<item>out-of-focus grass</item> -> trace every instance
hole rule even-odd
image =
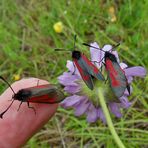
[[[53,49],[57,47],[71,48],[73,44],[73,35],[78,34],[78,40],[77,45],[80,50],[87,52],[89,49],[81,45],[82,42],[88,42],[97,41],[102,46],[107,43],[114,44],[122,40],[122,43],[118,50],[122,60],[126,62],[130,66],[142,65],[146,68],[148,67],[148,17],[148,0],[138,1],[104,1],[92,0],[94,1],[84,0],[75,1],[65,0],[61,1],[49,0],[36,1],[32,0],[0,0],[0,75],[4,76],[8,81],[13,82],[13,75],[18,73],[23,77],[37,77],[49,80],[50,82],[57,83],[57,77],[66,69],[65,65],[67,60],[71,58],[70,54],[66,52],[55,52]],[[74,117],[72,110],[66,110],[59,108],[56,114],[48,124],[29,141],[25,147],[65,147],[99,147],[114,148],[116,147],[108,128],[99,121],[94,124],[89,124],[85,121],[85,117],[78,118]],[[148,147],[148,133],[147,129],[148,125],[148,120],[147,116],[148,112],[148,93],[148,76],[144,79],[135,79],[133,86],[134,90],[130,98],[135,100],[131,108],[123,111],[124,116],[120,119],[114,119],[114,123],[117,131],[127,148],[131,148]],[[59,21],[63,22],[64,26],[64,30],[62,34],[57,34],[53,29],[53,24]],[[115,7],[116,22],[112,22],[110,18],[111,14],[109,12],[109,7]]]

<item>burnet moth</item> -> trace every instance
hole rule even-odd
[[[31,107],[29,103],[37,103],[52,104],[61,102],[65,98],[63,93],[56,87],[56,85],[49,84],[43,85],[38,85],[36,86],[23,89],[20,90],[16,93],[11,86],[4,78],[0,76],[0,79],[4,81],[10,88],[14,94],[12,97],[12,101],[5,111],[4,110],[1,114],[0,112],[0,118],[3,118],[3,116],[11,106],[15,100],[21,101],[20,102],[20,104],[18,110],[19,110],[23,102],[26,102],[28,106],[28,108],[29,108],[33,109],[36,114],[35,108],[34,110],[34,107]]]
[[[130,95],[130,87],[128,83],[127,79],[124,72],[121,68],[115,56],[115,55],[108,51],[104,51],[101,49],[90,45],[85,43],[83,43],[83,45],[91,47],[102,51],[105,52],[105,56],[104,57],[100,62],[104,59],[105,61],[105,63],[104,63],[108,76],[112,91],[114,92],[115,96],[119,98],[120,97],[124,94],[126,87]],[[119,42],[118,44],[114,46],[111,50],[112,50],[121,44]]]
[[[72,56],[74,68],[74,72],[73,71],[73,75],[74,73],[76,69],[76,66],[83,80],[89,89],[93,90],[94,86],[92,77],[93,78],[94,77],[98,79],[103,81],[105,80],[104,77],[96,66],[87,58],[84,54],[77,50],[75,50],[76,46],[75,47],[76,38],[76,34],[74,37],[74,48],[72,50]],[[64,49],[55,49],[56,51],[60,51]],[[68,51],[67,49],[66,51]],[[69,51],[71,51],[70,49]]]

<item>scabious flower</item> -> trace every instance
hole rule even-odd
[[[64,86],[64,90],[71,96],[69,96],[60,104],[65,108],[69,108],[71,107],[75,109],[75,114],[76,116],[80,116],[84,114],[87,116],[87,121],[91,123],[96,121],[100,118],[105,124],[106,120],[101,107],[100,107],[98,95],[98,88],[101,87],[103,88],[103,94],[105,98],[105,100],[109,109],[115,116],[119,118],[123,116],[122,115],[120,111],[121,108],[129,108],[133,102],[129,102],[128,99],[129,94],[127,90],[126,89],[122,97],[118,98],[114,95],[110,87],[109,82],[105,84],[105,83],[96,79],[95,80],[95,87],[93,91],[89,89],[83,81],[78,70],[76,69],[75,73],[73,75],[74,69],[73,62],[71,61],[67,61],[67,64],[68,72],[64,72],[62,75],[58,77],[59,82]],[[127,78],[129,84],[131,84],[133,80],[134,76],[143,77],[146,75],[146,71],[143,67],[139,66],[132,67],[128,68],[128,66],[124,63],[120,63],[117,51],[109,51],[113,48],[112,47],[111,45],[105,45],[102,49],[102,50],[112,52],[116,57]],[[104,52],[101,51],[90,47],[90,51],[91,61],[96,61],[101,63],[99,63],[95,63],[98,68],[102,67],[102,62],[105,62],[103,61],[99,62],[104,56]],[[98,44],[94,42],[90,45],[100,48]],[[130,86],[130,90],[132,94],[132,86]],[[103,72],[105,73],[105,69]]]

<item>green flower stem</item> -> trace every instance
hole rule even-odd
[[[105,102],[104,95],[103,97],[102,91],[104,91],[100,88],[99,87],[99,92],[98,92],[101,108],[102,106],[103,112],[104,113],[107,123],[107,124],[112,135],[115,141],[119,148],[125,148],[125,147],[118,135],[115,129],[109,113],[107,106]]]

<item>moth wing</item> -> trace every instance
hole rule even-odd
[[[91,62],[84,54],[82,54],[83,64],[87,70],[89,74],[90,74],[96,78],[103,81],[105,80],[104,77],[97,67],[92,63]]]
[[[87,69],[85,67],[83,63],[83,59],[81,58],[78,60],[74,59],[74,62],[78,70],[79,71],[82,78],[85,83],[88,87],[88,89],[89,87],[92,91],[94,87],[92,78],[90,74],[89,74]]]
[[[118,98],[122,96],[125,91],[125,90],[128,86],[126,77],[123,71],[120,66],[117,62],[113,62],[109,59],[106,59],[106,66],[108,74],[111,87],[114,93]]]
[[[31,95],[30,99],[29,97],[27,101],[29,102],[36,103],[50,103],[48,104],[58,103],[62,101],[63,99],[64,101],[64,94],[53,85],[43,85],[41,86],[33,87],[29,89],[31,91]]]

